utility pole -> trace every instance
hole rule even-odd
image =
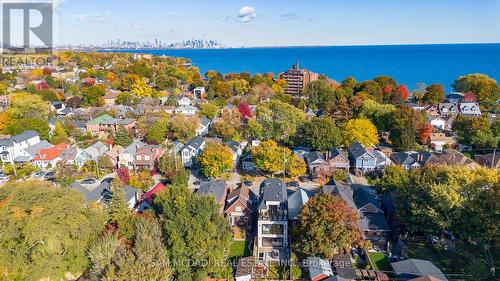
[[[283,173],[283,181],[285,181],[286,175],[286,149],[287,148],[283,147],[283,170],[284,168]]]
[[[495,147],[492,158],[491,167],[489,168],[493,169],[495,165],[495,161],[496,151],[497,150]]]

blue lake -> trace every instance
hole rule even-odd
[[[500,44],[451,44],[447,45],[404,45],[382,46],[348,46],[314,47],[252,48],[168,50],[119,50],[118,52],[148,53],[158,55],[185,57],[191,59],[194,66],[198,67],[203,74],[208,70],[215,70],[223,73],[248,71],[250,74],[272,72],[277,73],[284,71],[299,60],[301,68],[306,68],[340,81],[349,76],[353,76],[359,81],[370,79],[380,75],[387,75],[393,77],[400,83],[404,83],[410,88],[414,88],[417,83],[423,83],[427,84],[440,83],[444,85],[447,91],[452,91],[451,85],[457,77],[471,73],[484,73],[495,79],[500,81]]]

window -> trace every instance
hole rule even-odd
[[[246,223],[248,221],[248,217],[244,216],[243,219]]]
[[[241,206],[237,206],[236,209],[237,212],[241,212],[242,209]]]
[[[145,160],[150,160],[150,156],[146,155],[145,158]]]
[[[366,212],[366,208],[362,208],[361,211],[362,212]]]

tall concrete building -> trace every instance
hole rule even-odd
[[[298,95],[296,96],[302,95],[307,86],[312,82],[318,80],[319,75],[306,69],[300,69],[299,63],[295,63],[290,69],[285,72],[279,74],[279,79],[284,79],[287,83],[287,87],[284,93],[292,95]]]

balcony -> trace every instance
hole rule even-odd
[[[285,233],[284,229],[284,225],[262,225],[262,229],[261,233],[265,235],[284,235]]]
[[[276,221],[286,221],[288,220],[288,216],[287,211],[283,210],[270,210],[268,211],[260,211],[259,214],[259,219],[263,220]]]

